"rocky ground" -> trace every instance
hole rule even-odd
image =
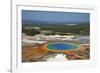
[[[37,45],[23,45],[22,48],[22,62],[43,62],[47,61],[48,58],[54,57],[58,55],[58,54],[62,54],[61,53],[66,55],[66,59],[71,60],[85,60],[90,58],[90,46],[88,45],[80,45],[82,46],[78,49],[73,51],[69,51],[57,52],[53,51],[55,52],[51,51],[49,51],[45,46],[44,48],[44,44],[38,45],[40,44],[35,44]]]
[[[40,45],[36,46],[38,45],[34,46],[30,45],[25,45],[23,46],[22,47],[22,61],[25,62],[32,62],[37,61],[49,53],[48,52],[45,48],[42,48],[44,47]]]
[[[68,60],[83,60],[90,59],[90,46],[88,45],[82,45],[80,48],[80,49],[72,51],[72,53],[71,54],[67,54],[67,56],[66,56]]]

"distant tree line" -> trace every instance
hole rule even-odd
[[[32,35],[40,34],[40,31],[35,29],[28,29],[22,28],[22,32],[26,34],[27,35],[34,36]]]
[[[73,34],[80,35],[90,35],[90,25],[88,24],[80,24],[76,25],[33,25],[30,27],[40,27],[40,29],[41,30],[31,29],[24,29],[23,27],[22,32],[28,34],[26,35],[31,35],[40,34],[40,30],[42,31],[53,31],[50,33],[45,33],[43,34],[52,35],[58,34],[63,35]]]
[[[43,30],[51,30],[52,32],[52,34],[57,34],[59,31],[59,34],[63,35],[67,34],[71,34],[84,35],[89,35],[90,33],[90,26],[87,24],[83,24],[81,25],[70,25],[56,26],[49,26],[51,27],[47,26],[40,26],[40,29]]]

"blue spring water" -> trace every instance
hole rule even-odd
[[[47,47],[49,48],[47,49],[54,50],[70,50],[77,49],[79,47],[76,45],[65,43],[49,43]]]

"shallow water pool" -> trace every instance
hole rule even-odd
[[[47,44],[48,49],[53,50],[73,50],[78,48],[80,46],[78,46],[74,44],[66,43],[58,42],[60,43],[55,42],[57,43],[48,43],[48,46]]]

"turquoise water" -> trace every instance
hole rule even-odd
[[[49,48],[47,49],[54,50],[73,50],[78,48],[79,46],[73,44],[65,43],[49,43],[47,47]]]

